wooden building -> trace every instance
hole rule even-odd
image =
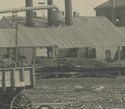
[[[113,23],[117,26],[125,26],[125,0],[109,0],[100,5],[93,9],[96,11],[96,16],[105,16],[106,17]]]
[[[35,57],[39,57],[42,59],[47,57],[48,58],[60,57],[75,58],[81,58],[85,59],[92,58],[99,60],[103,60],[108,59],[112,60],[113,59],[121,59],[122,49],[123,46],[125,46],[125,38],[123,34],[124,33],[121,33],[119,29],[114,26],[107,18],[103,17],[77,17],[73,18],[73,25],[70,26],[62,25],[56,27],[54,26],[52,27],[46,26],[45,19],[44,22],[38,18],[40,20],[34,20],[36,23],[35,27],[25,27],[22,22],[25,20],[19,20],[19,25],[21,26],[18,30],[18,40],[19,54],[22,58],[23,56],[31,62],[32,62],[33,58],[35,53]],[[0,57],[2,58],[7,54],[12,55],[10,54],[14,54],[14,51],[11,50],[14,49],[15,45],[15,30],[11,28],[8,29],[6,25],[6,21],[3,29],[1,26],[0,33]],[[12,24],[11,20],[6,18],[1,19],[6,19],[7,23]],[[38,23],[38,28],[37,26]]]

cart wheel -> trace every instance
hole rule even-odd
[[[10,109],[32,109],[32,104],[29,98],[27,98],[29,97],[24,94],[17,94],[12,100],[11,102]]]
[[[54,109],[54,108],[48,105],[43,105],[38,108],[36,109]]]

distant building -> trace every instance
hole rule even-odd
[[[109,0],[104,3],[100,5],[93,9],[96,11],[96,16],[105,16],[106,17],[117,26],[125,26],[125,0]]]
[[[20,54],[21,56],[25,56],[27,59],[32,60],[33,56],[32,57],[33,52],[33,48],[36,48],[36,56],[43,58],[47,56],[48,57],[50,58],[58,56],[60,57],[64,57],[71,58],[69,57],[76,58],[84,58],[82,59],[89,58],[94,58],[98,60],[109,59],[118,59],[118,47],[120,47],[121,52],[125,52],[125,51],[122,51],[122,47],[125,46],[125,38],[123,33],[110,22],[107,18],[103,17],[76,17],[74,18],[73,19],[73,25],[69,26],[64,25],[54,26],[47,26],[46,21],[46,20],[39,18],[34,19],[34,25],[36,26],[30,27],[26,27],[25,24],[25,19],[23,18],[19,18],[18,20],[18,24],[20,28],[18,29],[18,33],[19,45],[18,43]],[[0,57],[2,58],[4,54],[7,54],[7,50],[2,50],[7,48],[9,49],[14,48],[15,44],[14,45],[15,41],[14,39],[15,35],[15,30],[11,28],[13,28],[13,23],[10,17],[4,17],[0,22],[1,23],[0,28]],[[125,54],[124,57],[121,55],[125,53],[121,53],[120,56],[121,57],[125,58]]]

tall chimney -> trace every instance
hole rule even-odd
[[[51,22],[52,18],[52,9],[48,9],[48,25],[52,25],[52,20]],[[53,5],[53,0],[47,0],[47,5]]]
[[[72,25],[73,24],[72,17],[72,0],[65,0],[65,24],[68,25]]]
[[[33,10],[29,10],[31,11],[26,11],[26,26],[33,26]],[[26,3],[26,7],[33,7],[33,0],[27,0],[25,1]]]
[[[114,0],[110,0],[111,4],[111,13],[112,21],[115,25],[116,22],[115,13],[115,1]]]

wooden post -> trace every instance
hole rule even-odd
[[[16,65],[17,67],[18,57],[18,26],[17,22],[18,24],[17,19],[17,13],[13,13],[13,15],[15,22],[15,57]]]
[[[120,46],[118,46],[118,60],[121,60],[121,53]]]
[[[5,76],[5,70],[3,70],[2,73],[2,86],[4,92],[6,89]]]
[[[11,85],[14,91],[15,89],[15,81],[16,83],[15,79],[15,75],[16,69],[14,67],[11,72]]]
[[[35,68],[30,68],[30,76],[31,88],[34,88],[35,84],[35,74],[34,76],[35,72]]]
[[[10,59],[10,55],[9,48],[7,48],[7,54]]]
[[[20,75],[20,81],[23,82],[24,82],[24,68],[21,68]]]
[[[17,39],[18,35],[17,22],[16,24],[16,29],[15,40],[16,52],[16,63],[18,60],[18,37]]]
[[[33,51],[33,65],[37,64],[36,63],[35,61],[36,55],[36,48],[34,46]]]

